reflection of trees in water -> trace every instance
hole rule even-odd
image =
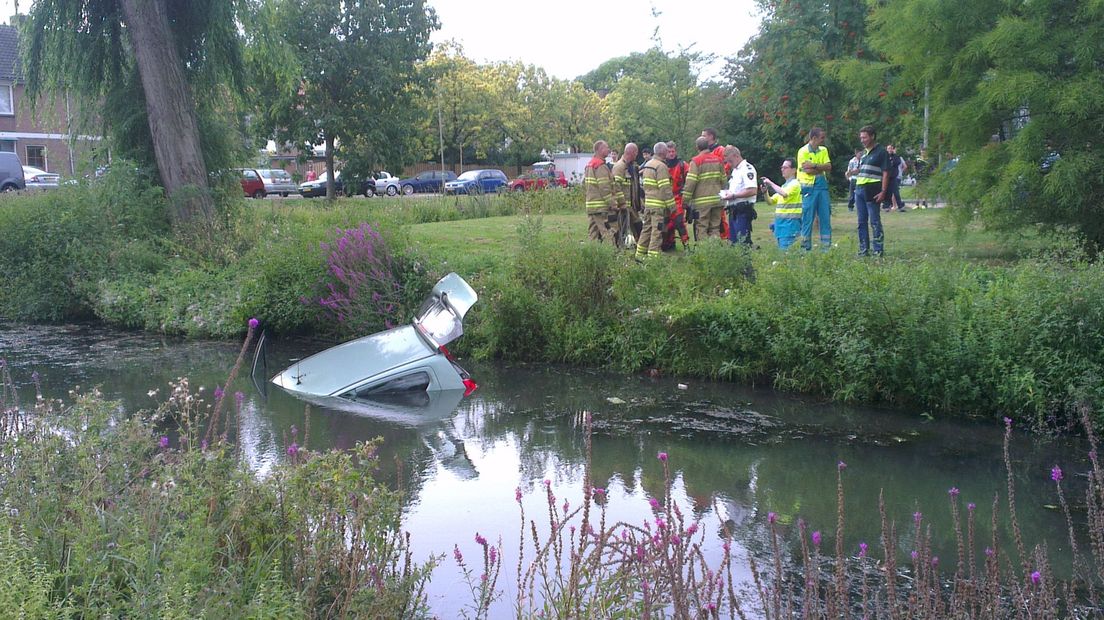
[[[402,486],[409,502],[415,500],[438,466],[464,480],[479,475],[466,455],[470,449],[505,441],[517,448],[520,465],[519,480],[537,482],[551,472],[563,482],[582,478],[584,447],[581,411],[595,414],[592,478],[597,486],[623,485],[629,493],[659,497],[663,492],[663,473],[655,454],[667,451],[677,481],[699,515],[709,512],[715,500],[732,522],[749,524],[735,530],[751,547],[767,511],[777,512],[789,536],[798,515],[821,531],[835,531],[835,463],[845,461],[847,548],[863,540],[874,545],[879,532],[878,493],[884,489],[890,517],[906,527],[918,507],[932,525],[933,543],[945,549],[953,546],[947,488],[961,488],[960,501],[977,503],[978,539],[987,538],[993,494],[1005,495],[1005,474],[1000,459],[1000,428],[966,423],[920,422],[911,414],[814,404],[768,392],[755,392],[726,384],[693,383],[684,392],[674,379],[653,380],[554,367],[497,367],[472,365],[468,368],[482,387],[441,420],[418,426],[311,407],[309,448],[352,448],[356,443],[383,437],[377,474],[388,486]],[[120,400],[128,411],[152,408],[163,398],[169,382],[185,375],[208,394],[225,379],[238,351],[238,343],[185,342],[82,326],[17,327],[0,331],[0,351],[27,395],[34,394],[29,375],[38,370],[47,397],[65,397],[71,387],[102,385],[106,397]],[[1043,506],[1055,502],[1048,472],[1056,462],[1064,464],[1088,451],[1076,440],[1017,437],[1013,450],[1021,527],[1029,541],[1046,539],[1057,558],[1067,545],[1061,515]],[[292,425],[306,432],[306,404],[274,389],[265,402],[245,376],[226,392],[245,392],[243,445],[250,444],[249,460],[262,465],[284,456]],[[285,344],[273,347],[269,368],[322,346]],[[1071,475],[1066,480],[1068,497],[1081,497],[1083,477]],[[146,395],[152,388],[162,391],[156,399]]]

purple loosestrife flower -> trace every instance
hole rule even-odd
[[[166,436],[161,436],[159,440],[159,447],[162,449],[168,449],[170,444],[170,439]]]
[[[40,379],[40,375],[37,371],[33,371],[31,377],[33,382],[38,383]]]
[[[910,556],[913,561],[915,562],[918,558],[919,556],[918,551],[914,550],[910,552]]]
[[[463,557],[458,545],[454,545],[454,557],[455,561],[459,564],[463,564]]]
[[[515,501],[520,504],[522,501],[522,491],[520,486],[515,488]]]
[[[868,549],[868,545],[864,542],[860,542],[859,547],[859,557],[862,558],[866,557]]]
[[[593,495],[598,496],[602,496],[606,495],[606,491],[604,488],[596,487],[592,489],[592,491]]]
[[[289,457],[293,458],[297,457],[299,451],[299,447],[296,442],[292,442],[287,448],[286,451]]]
[[[1031,580],[1033,584],[1038,585],[1042,579],[1042,574],[1038,571],[1033,571],[1030,576]]]
[[[1063,473],[1061,469],[1057,464],[1051,469],[1051,478],[1055,483],[1060,482],[1063,478]]]
[[[297,437],[298,431],[297,427],[293,424],[290,429],[290,432],[293,438]]]
[[[771,524],[775,524],[777,521],[777,514],[774,512],[769,512],[768,515],[768,522]]]
[[[221,386],[216,386],[213,393],[214,397],[217,401],[223,399],[225,392]]]
[[[842,471],[842,470],[846,469],[847,465],[844,461],[840,460],[837,465],[838,470]]]
[[[913,514],[914,523],[918,525],[921,521],[923,517],[922,513],[918,511]]]
[[[249,329],[254,330],[252,329],[256,329],[259,325],[259,320],[255,318],[250,318],[248,322]]]
[[[658,530],[663,530],[666,526],[666,522],[661,518],[657,518],[656,521],[656,526]]]
[[[208,446],[207,439],[202,439],[201,442],[200,447],[201,451],[206,451]]]
[[[546,487],[550,487],[551,483],[551,481],[550,479],[546,479],[542,482],[545,486]]]
[[[681,541],[680,537],[676,534],[672,534],[670,537],[670,544],[678,546],[681,542]]]
[[[821,541],[821,531],[814,531],[811,535],[811,539],[814,546],[819,548]]]
[[[691,536],[695,534],[698,530],[698,524],[695,522],[690,525],[687,529],[687,535]]]
[[[939,562],[939,560],[938,556],[933,556],[931,560],[931,564],[933,568],[938,566]]]
[[[236,391],[234,395],[235,400],[236,404],[239,408],[241,407],[245,397],[244,393],[240,391]]]
[[[948,493],[952,499],[957,498],[960,493],[959,489],[956,487],[951,487],[948,491]]]
[[[1012,424],[1012,419],[1007,416],[1003,418],[1004,425],[1005,423],[1006,428],[1011,428]]]
[[[988,557],[993,557],[995,552],[992,548],[987,547],[985,550],[985,555]]]
[[[498,557],[497,547],[490,547],[489,552],[489,564],[493,566],[496,562]]]
[[[476,533],[475,538],[475,542],[480,545],[486,547],[488,544],[487,540],[482,536],[478,533]]]
[[[668,454],[665,452],[659,452],[657,455],[658,460],[662,462],[666,462],[668,459]]]
[[[569,501],[565,498],[562,509],[565,514],[569,511],[570,506]]]
[[[967,510],[971,512],[972,512],[977,509],[976,508],[976,504],[973,502],[969,502],[967,505]]]
[[[650,498],[649,499],[649,503],[650,507],[654,510],[658,509],[660,506],[659,502],[656,498],[652,497]]]

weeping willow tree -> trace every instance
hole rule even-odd
[[[242,75],[241,46],[236,17],[236,0],[36,0],[23,27],[23,53],[28,99],[33,102],[46,101],[62,92],[77,96],[86,115],[80,121],[86,126],[97,125],[117,154],[157,169],[170,203],[170,219],[178,229],[204,228],[214,217],[214,206],[208,187],[208,170],[228,165],[243,148],[228,114],[244,81]]]

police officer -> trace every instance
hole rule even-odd
[[[743,158],[739,149],[733,145],[724,146],[724,162],[732,167],[732,173],[727,189],[720,192],[730,223],[729,237],[732,244],[742,243],[751,245],[752,220],[758,218],[754,206],[758,191],[756,170],[748,161]]]

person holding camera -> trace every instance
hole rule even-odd
[[[775,205],[775,212],[774,233],[780,248],[784,250],[788,248],[795,242],[801,231],[802,202],[801,185],[797,180],[795,162],[791,157],[782,162],[781,173],[785,182],[780,186],[764,176],[762,188],[769,204]]]

